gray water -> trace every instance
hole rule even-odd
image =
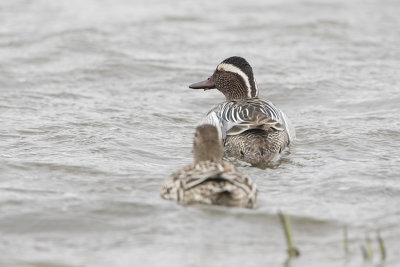
[[[0,5],[0,266],[253,266],[400,266],[400,122],[400,1],[319,1],[315,0],[289,1],[177,1],[80,0],[60,1],[1,0]],[[169,174],[192,161],[191,149],[194,129],[202,116],[215,104],[224,101],[223,95],[216,91],[196,91],[188,89],[188,85],[208,77],[220,61],[232,55],[242,55],[252,64],[262,97],[271,100],[289,116],[297,130],[297,142],[276,164],[262,170],[237,161],[239,169],[253,178],[261,192],[256,210],[202,206],[182,206],[159,198],[159,189]],[[302,254],[288,263],[284,235],[277,214],[279,210],[291,216],[295,242]],[[361,251],[366,236],[370,237],[374,253],[372,262],[364,261]],[[375,232],[380,231],[387,250],[387,260],[381,263]],[[346,226],[349,234],[349,253],[345,253],[343,246],[343,230]]]

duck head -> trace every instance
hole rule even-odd
[[[258,97],[258,87],[254,77],[252,67],[243,57],[234,56],[224,60],[219,64],[211,77],[206,80],[190,85],[189,88],[196,89],[202,89],[206,90],[211,89],[217,89],[223,93],[227,100],[233,100],[251,98]]]
[[[222,143],[219,137],[217,129],[211,125],[205,124],[197,127],[195,133],[193,144],[193,151],[195,164],[201,161],[205,161],[209,160],[211,161],[218,162],[222,160],[223,152],[223,148]]]

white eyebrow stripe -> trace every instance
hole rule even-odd
[[[218,70],[222,70],[232,72],[237,74],[241,76],[243,79],[247,87],[247,94],[249,98],[252,98],[251,93],[251,88],[248,77],[242,70],[235,66],[231,64],[224,63],[220,63],[217,68]]]

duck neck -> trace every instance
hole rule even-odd
[[[198,147],[194,146],[194,163],[196,164],[202,161],[207,161],[220,162],[222,159],[223,154],[223,150],[222,145],[219,140],[211,141],[204,142],[201,146]]]
[[[239,85],[235,85],[230,87],[230,90],[220,90],[225,96],[227,101],[235,100],[252,98],[251,93],[250,94],[248,88]]]

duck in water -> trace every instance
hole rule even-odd
[[[192,84],[189,87],[193,89],[217,89],[225,95],[226,101],[216,105],[208,112],[202,123],[207,123],[216,126],[220,137],[224,145],[226,154],[248,162],[254,165],[262,165],[269,162],[278,160],[283,150],[291,144],[295,138],[295,131],[286,115],[271,102],[258,97],[259,90],[256,81],[254,77],[252,68],[244,58],[235,56],[224,60],[217,67],[211,77],[204,81]]]
[[[257,197],[258,192],[256,186],[249,177],[239,171],[230,163],[222,160],[223,152],[223,147],[218,135],[217,129],[211,125],[202,125],[196,128],[193,145],[194,163],[186,166],[175,172],[166,180],[161,190],[161,197],[168,200],[173,200],[185,204],[209,204],[229,206],[234,206],[250,208],[254,207]]]

